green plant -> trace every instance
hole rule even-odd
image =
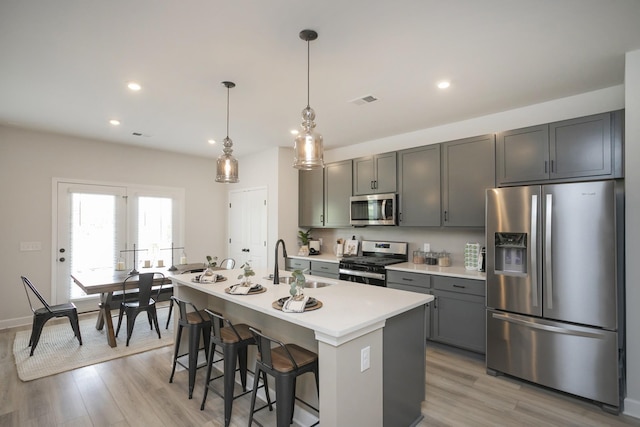
[[[289,292],[292,297],[297,295],[298,291],[298,288],[303,289],[306,281],[304,274],[300,269],[292,271],[292,276],[294,279],[290,286],[290,290]]]
[[[251,267],[249,261],[247,261],[239,268],[243,268],[243,273],[238,276],[238,280],[244,278],[245,281],[248,282],[250,281],[250,277],[255,275],[255,273]]]
[[[208,255],[206,257],[208,264],[208,268],[212,268],[217,266],[217,261],[218,257],[216,256],[212,257]]]
[[[303,247],[308,245],[310,240],[311,240],[311,229],[310,229],[305,232],[299,229],[298,236],[300,240]]]

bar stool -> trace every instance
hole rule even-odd
[[[209,389],[219,394],[224,398],[225,420],[225,427],[229,427],[232,411],[233,400],[250,392],[246,390],[247,364],[247,350],[250,345],[256,345],[256,341],[247,324],[233,324],[221,314],[205,309],[204,311],[208,316],[212,326],[210,343],[207,362],[207,371],[203,398],[201,407],[203,411]],[[211,373],[213,364],[221,361],[224,362],[223,374],[211,379]],[[234,396],[235,374],[239,369],[243,393]],[[221,395],[212,387],[211,383],[220,377],[224,377],[224,391]],[[223,358],[214,361],[216,345],[222,347]],[[268,389],[265,389],[267,400],[271,405]],[[263,371],[263,385],[266,384],[266,373]],[[258,375],[254,379],[256,385],[259,380]],[[239,362],[239,368],[236,370],[236,362]]]
[[[313,372],[315,376],[316,388],[319,396],[318,355],[295,344],[285,344],[273,338],[268,337],[250,326],[249,330],[253,333],[258,346],[259,356],[256,360],[255,378],[261,373],[266,372],[274,377],[276,382],[276,398],[279,403],[276,406],[277,427],[287,427],[292,423],[295,404],[296,399],[317,412],[317,409],[295,396],[296,382],[297,377],[308,372]],[[266,407],[266,405],[254,411],[257,388],[257,381],[255,381],[252,392],[249,420],[249,427],[252,425],[254,413]],[[268,390],[265,377],[264,381],[266,390]],[[273,348],[271,347],[273,343],[277,345]],[[319,421],[312,425],[318,425]]]
[[[195,381],[197,365],[198,353],[201,348],[199,345],[201,332],[203,337],[205,346],[204,347],[208,360],[209,352],[211,321],[206,316],[205,311],[200,311],[191,303],[172,296],[171,299],[179,308],[179,319],[172,370],[169,382],[173,382],[176,365],[179,364],[188,370],[189,378],[189,399],[193,398],[192,397]],[[184,327],[188,327],[188,334],[189,348],[188,353],[179,354],[182,331]],[[188,354],[188,366],[186,366],[177,359],[186,355]],[[188,311],[188,306],[192,307],[193,311]]]

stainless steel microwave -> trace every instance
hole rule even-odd
[[[378,194],[359,196],[354,196],[350,197],[350,224],[355,226],[376,225],[396,225],[397,197],[395,193],[388,193],[386,194]]]

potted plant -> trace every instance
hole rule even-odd
[[[300,247],[298,255],[303,256],[305,256],[309,255],[309,243],[311,239],[311,229],[310,229],[306,231],[300,230],[299,229],[298,236],[301,244]]]
[[[207,262],[207,268],[204,273],[207,276],[211,276],[215,274],[213,268],[217,266],[217,261],[218,257],[216,256],[212,257],[208,255],[206,256]]]
[[[251,285],[251,281],[250,277],[255,275],[255,273],[251,267],[249,261],[247,261],[239,268],[243,269],[243,273],[238,276],[238,279],[241,279],[244,286],[249,286]]]
[[[303,291],[306,280],[304,275],[302,271],[298,269],[293,271],[292,274],[294,281],[291,283],[289,293],[294,298],[299,298],[303,296]]]

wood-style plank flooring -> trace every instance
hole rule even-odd
[[[204,369],[199,370],[193,399],[189,400],[187,394],[187,375],[185,371],[177,372],[173,385],[168,382],[171,367],[172,347],[167,347],[91,366],[25,383],[18,379],[12,352],[14,336],[18,328],[0,331],[0,426],[223,426],[223,400],[214,393],[209,393],[205,410],[199,410],[203,393]],[[424,417],[419,426],[640,426],[640,420],[629,417],[607,414],[594,404],[513,379],[486,375],[483,361],[479,356],[454,350],[444,346],[429,345],[427,354],[426,399],[422,406]],[[246,426],[248,418],[249,394],[234,401],[232,426]],[[257,417],[266,425],[275,425],[275,412],[262,411]]]

